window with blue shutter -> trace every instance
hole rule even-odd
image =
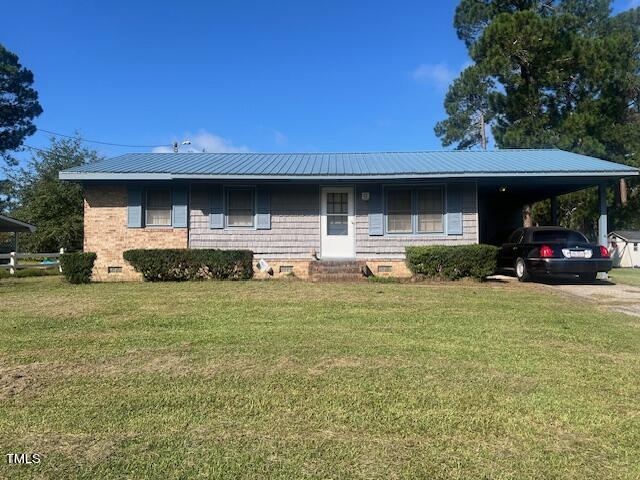
[[[255,189],[246,187],[234,187],[230,188],[226,188],[224,203],[225,203],[225,227],[238,228],[251,228],[255,227],[256,217],[256,208]]]
[[[143,191],[141,187],[131,186],[128,189],[127,223],[129,228],[141,228],[143,225],[143,206],[142,201],[143,195]]]
[[[172,225],[172,192],[170,187],[154,187],[145,189],[144,202],[144,211],[145,217],[144,224],[147,228],[151,226],[158,227],[168,227]]]
[[[178,228],[186,228],[188,225],[188,188],[184,186],[182,187],[177,187],[173,188],[172,201],[172,226]]]
[[[221,186],[212,186],[210,189],[210,229],[224,229],[224,215],[223,190]]]
[[[382,236],[384,233],[384,221],[382,186],[372,186],[369,191],[369,202],[368,200],[369,212],[368,216],[369,224],[369,236]]]
[[[271,228],[270,197],[270,193],[268,187],[264,186],[258,186],[256,189],[256,229],[265,229],[267,230]]]
[[[463,187],[460,185],[452,184],[447,187],[447,235],[463,235]]]

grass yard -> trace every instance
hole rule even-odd
[[[609,275],[614,282],[636,286],[640,286],[640,268],[617,268],[610,271]]]
[[[42,453],[40,465],[0,465],[0,477],[31,478],[348,478],[637,479],[640,475],[640,318],[606,312],[533,285],[456,283],[429,284],[313,284],[294,281],[217,282],[66,285],[57,277],[0,280],[0,440],[3,455],[10,452]]]

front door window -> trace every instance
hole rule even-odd
[[[348,193],[337,193],[327,193],[327,235],[333,236],[338,235],[344,236],[348,235]]]

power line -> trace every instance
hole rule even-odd
[[[27,144],[23,144],[22,147],[24,147],[33,150],[39,151],[45,153],[51,153],[51,150],[39,148],[40,147],[35,147]]]
[[[78,138],[84,142],[105,145],[121,147],[132,148],[154,148],[160,146],[172,146],[168,144],[144,145],[140,145],[122,144],[95,140],[87,139],[77,136],[68,135],[44,129],[37,128],[38,131],[57,136],[72,139]]]
[[[22,144],[21,147],[24,148],[34,151],[50,154],[56,153],[55,151],[50,149],[44,148],[36,147],[26,144]]]

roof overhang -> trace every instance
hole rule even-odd
[[[628,243],[636,243],[640,242],[640,231],[613,231],[608,234],[608,236],[614,236],[620,238]]]
[[[33,232],[36,230],[36,226],[13,218],[2,215],[0,215],[0,232]]]
[[[102,172],[83,172],[63,171],[59,173],[59,179],[70,181],[142,181],[159,180],[163,181],[178,180],[253,180],[267,181],[271,180],[312,181],[357,180],[362,181],[398,179],[437,179],[452,178],[459,179],[498,178],[513,177],[524,178],[557,177],[592,177],[616,179],[639,175],[639,171],[626,169],[617,171],[538,171],[524,172],[520,171],[508,172],[504,171],[496,172],[450,172],[428,173],[406,173],[371,175],[237,175],[156,173],[140,172],[124,173]]]

